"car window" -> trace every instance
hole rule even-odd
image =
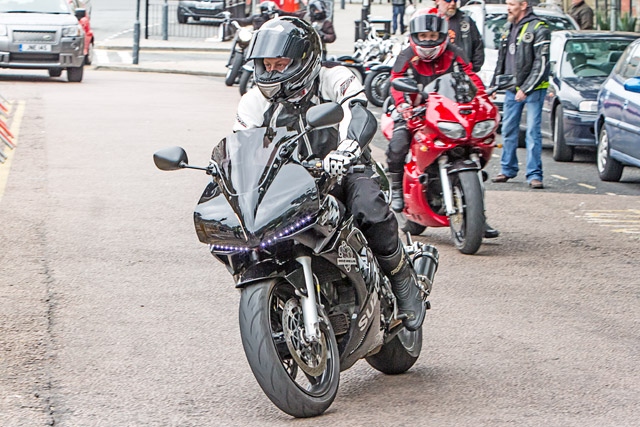
[[[640,44],[636,44],[630,51],[619,72],[619,73],[623,79],[626,79],[637,76],[640,76]]]
[[[68,13],[71,11],[67,0],[0,0],[0,13],[36,12],[51,13]]]
[[[484,39],[486,48],[491,49],[498,49],[500,39],[504,26],[507,21],[507,13],[494,13],[486,15],[486,29],[487,33]],[[566,17],[561,16],[537,15],[540,19],[546,22],[549,26],[550,31],[567,30],[572,30],[576,29],[571,20]]]
[[[580,39],[567,41],[561,64],[561,73],[563,77],[598,77],[607,76],[611,71],[626,48],[630,44],[632,40],[616,40],[594,39],[590,40]]]

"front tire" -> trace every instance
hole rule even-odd
[[[234,55],[231,66],[227,72],[225,80],[225,86],[231,86],[235,83],[239,73],[240,73],[244,61],[243,54],[239,52],[235,52]]]
[[[243,95],[250,89],[254,86],[253,76],[253,72],[245,71],[247,70],[242,70],[240,77],[239,86],[239,90],[241,95]]]
[[[256,379],[267,396],[279,409],[292,416],[302,418],[320,415],[331,405],[338,391],[340,367],[338,346],[330,322],[322,315],[320,325],[321,338],[318,343],[309,345],[299,338],[304,331],[304,326],[299,298],[290,282],[278,278],[255,283],[243,289],[240,297],[239,317],[241,337],[246,357]],[[291,347],[297,350],[292,352]]]
[[[452,238],[457,249],[464,254],[473,254],[477,252],[480,247],[484,233],[485,219],[483,194],[477,171],[473,170],[464,170],[453,176],[451,180],[452,184],[453,198],[455,213],[449,217]]]
[[[79,67],[68,68],[67,71],[67,80],[70,82],[81,82],[83,78],[83,75],[84,65],[83,65]]]
[[[621,178],[624,167],[620,162],[610,157],[609,149],[610,151],[608,133],[604,124],[603,123],[597,147],[597,159],[596,161],[599,177],[603,181],[609,181],[618,182]]]
[[[365,93],[368,100],[374,105],[381,108],[389,94],[389,85],[390,71],[379,70],[370,72],[366,77],[364,83]]]
[[[569,162],[573,161],[574,153],[574,147],[567,145],[564,134],[564,118],[562,105],[558,105],[555,112],[554,122],[553,143],[553,160],[560,162]]]
[[[422,344],[422,327],[416,331],[401,330],[393,339],[384,345],[379,352],[366,358],[366,361],[375,369],[387,375],[396,375],[404,373],[414,365],[420,355]]]

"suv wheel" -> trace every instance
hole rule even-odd
[[[69,82],[81,82],[83,78],[83,72],[84,66],[79,66],[81,67],[68,68],[67,71],[67,78]]]
[[[58,68],[52,68],[47,70],[50,77],[60,77],[62,73],[62,69]]]

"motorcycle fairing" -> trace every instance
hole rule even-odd
[[[319,209],[319,192],[314,179],[302,165],[287,161],[297,134],[282,128],[273,129],[257,128],[230,134],[213,149],[212,162],[218,167],[215,182],[221,189],[217,194],[203,195],[193,214],[196,231],[201,242],[216,246],[219,250],[240,251],[266,245],[309,226]]]

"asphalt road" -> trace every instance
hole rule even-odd
[[[341,375],[340,394],[322,418],[294,421],[276,409],[262,393],[245,362],[237,325],[238,294],[228,273],[195,238],[191,211],[208,179],[197,171],[158,172],[152,164],[153,151],[176,143],[187,148],[192,164],[206,164],[212,146],[230,130],[238,94],[217,78],[87,70],[83,84],[71,84],[35,72],[19,79],[14,73],[0,73],[0,92],[14,102],[14,120],[21,110],[17,141],[0,206],[0,266],[0,426],[26,426],[313,426],[323,424],[363,426],[636,426],[640,400],[639,299],[640,212],[637,195],[557,192],[549,180],[550,190],[487,191],[488,217],[503,234],[485,243],[476,256],[462,256],[452,246],[446,229],[427,230],[420,238],[438,246],[441,256],[420,360],[407,374],[396,377],[382,375],[361,361]],[[516,181],[504,188],[525,187]]]

